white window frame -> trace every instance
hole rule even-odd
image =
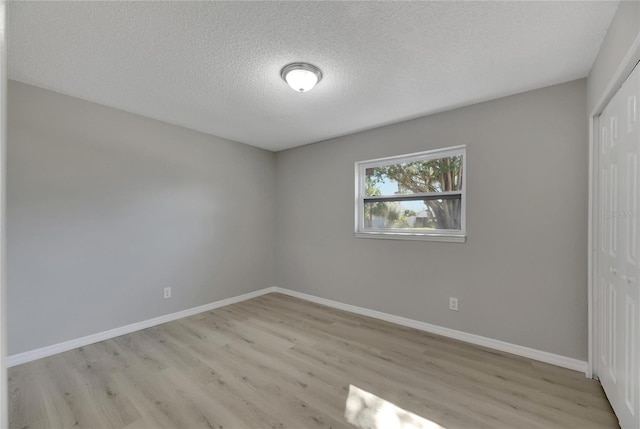
[[[361,238],[416,240],[464,243],[466,239],[466,179],[467,175],[466,162],[466,145],[450,147],[420,152],[363,161],[355,162],[355,236]],[[364,206],[366,183],[366,169],[370,168],[416,161],[422,161],[449,157],[462,155],[462,191],[425,193],[425,196],[440,195],[461,194],[461,230],[432,230],[428,232],[409,231],[405,229],[386,229],[364,228]]]

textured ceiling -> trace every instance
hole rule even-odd
[[[618,2],[563,2],[27,2],[8,3],[8,70],[12,79],[263,148],[280,150],[507,95],[585,77],[588,73],[617,6]],[[310,62],[321,68],[325,77],[313,91],[302,94],[294,92],[280,79],[279,70],[294,60]]]

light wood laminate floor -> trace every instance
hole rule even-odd
[[[213,429],[250,428],[349,428],[343,416],[350,383],[446,428],[589,428],[617,427],[617,422],[598,382],[585,378],[584,374],[311,303],[279,294],[271,294],[14,367],[9,370],[10,428],[202,428]]]

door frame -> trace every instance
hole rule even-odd
[[[6,213],[6,139],[7,135],[6,128],[7,71],[6,60],[7,56],[6,47],[6,0],[0,0],[0,428],[8,427],[8,383],[6,366],[7,346],[6,311],[7,307],[6,300],[6,231],[5,227]]]
[[[600,143],[599,122],[599,116],[640,60],[640,35],[638,35],[632,44],[605,88],[593,109],[589,114],[589,163],[588,240],[588,362],[586,376],[592,378],[597,378],[598,370],[596,357],[600,339],[598,337],[599,328],[598,324],[595,287],[594,281],[598,278],[598,266],[597,239],[599,232],[599,223],[600,219],[598,211],[598,177],[599,153],[597,149]]]

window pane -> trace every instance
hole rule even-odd
[[[408,194],[430,192],[457,191],[462,189],[462,154],[457,156],[395,164],[377,167],[367,168],[365,172],[366,178],[366,196]]]
[[[389,202],[369,201],[364,201],[364,229],[380,229],[399,228],[414,231],[439,229],[461,230],[461,199],[451,199],[420,201],[393,201]]]

